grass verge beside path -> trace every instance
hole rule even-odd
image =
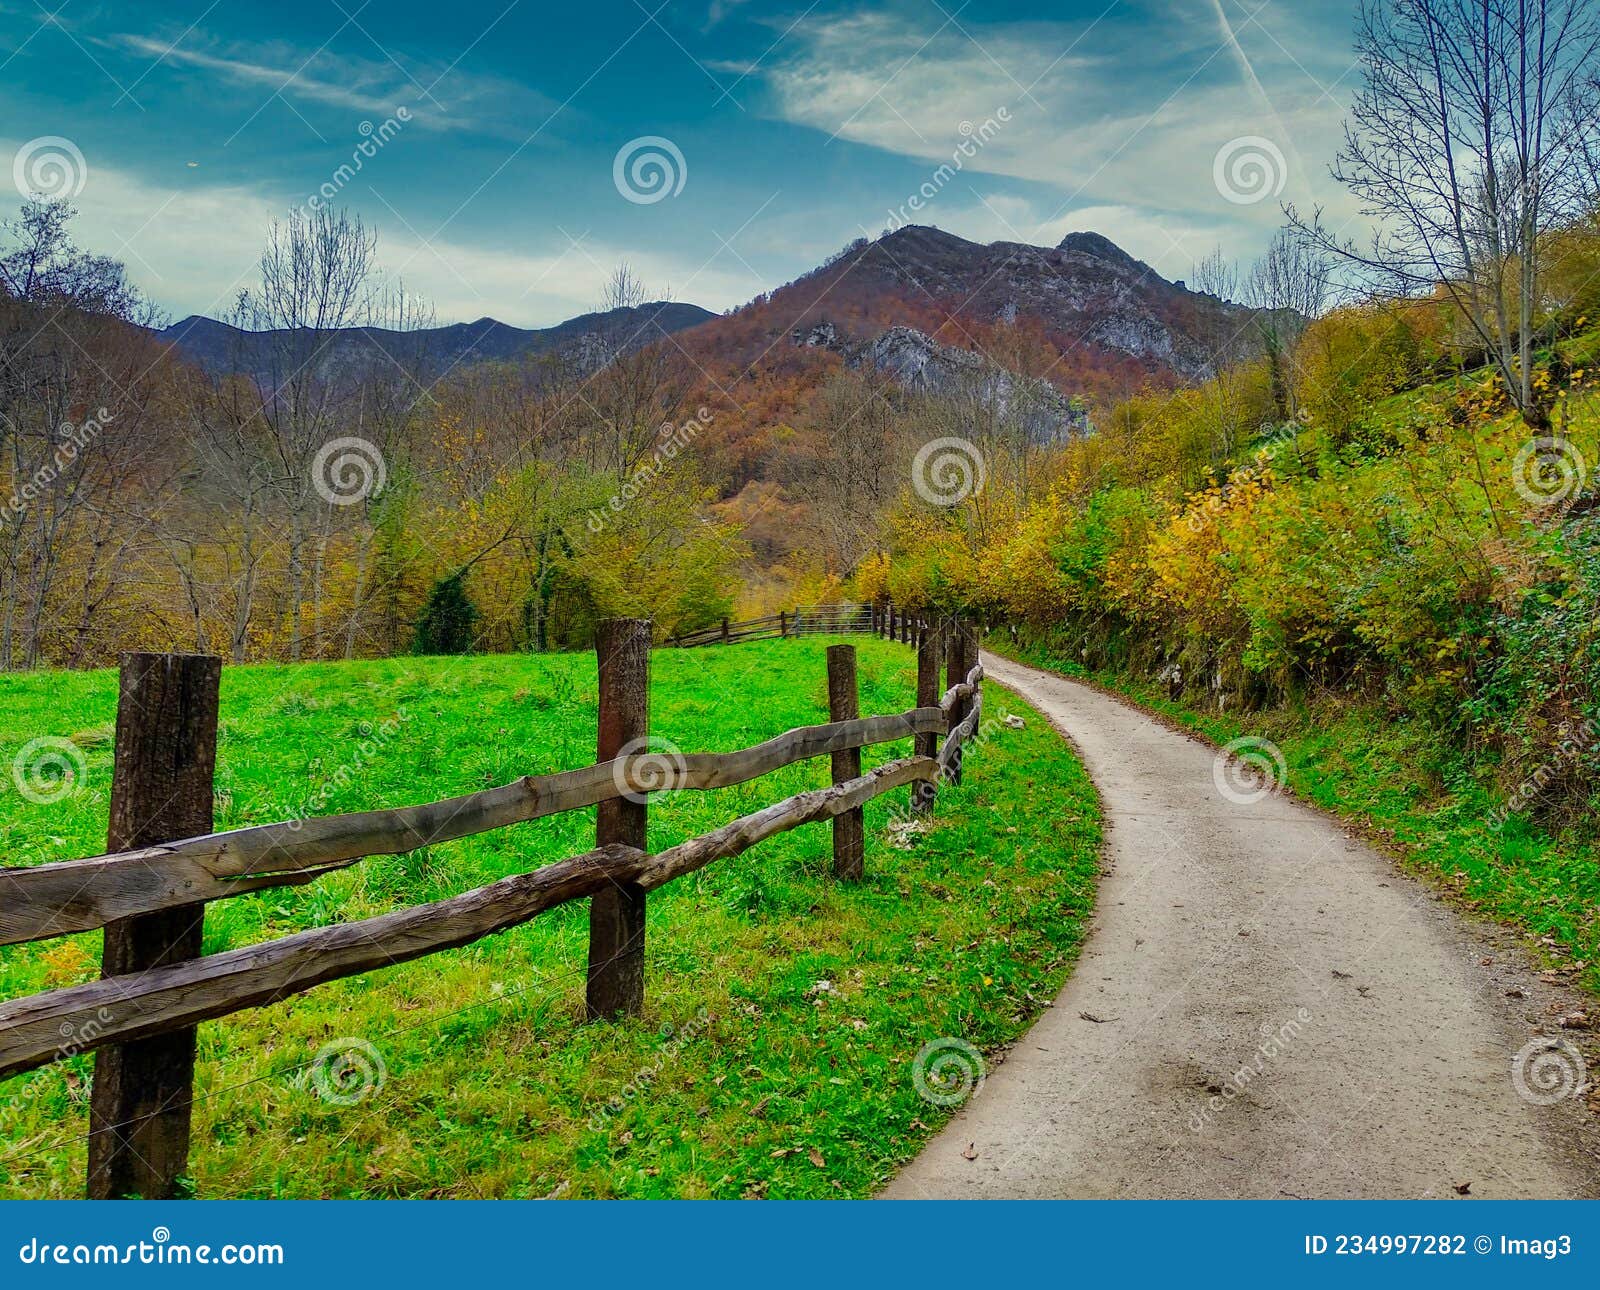
[[[1002,643],[997,653],[1105,687],[1220,745],[1245,735],[1268,739],[1280,749],[1288,768],[1287,787],[1309,802],[1353,823],[1398,857],[1406,869],[1433,880],[1467,908],[1512,924],[1532,937],[1541,956],[1566,980],[1600,994],[1600,847],[1549,837],[1518,817],[1496,830],[1491,823],[1503,801],[1442,751],[1428,733],[1410,723],[1396,722],[1372,706],[1328,701],[1254,712],[1208,713],[1171,700],[1156,683],[1120,675],[1096,673],[1038,646],[1011,647]]]
[[[942,793],[932,829],[892,846],[885,826],[907,797],[903,789],[867,806],[867,880],[850,886],[832,881],[830,829],[811,824],[672,884],[649,898],[645,1018],[615,1025],[580,1025],[588,911],[582,901],[469,947],[323,987],[284,1003],[201,1025],[192,1173],[198,1196],[864,1196],[879,1187],[951,1113],[919,1096],[912,1067],[924,1044],[949,1037],[990,1053],[1020,1035],[1065,979],[1092,907],[1100,834],[1098,805],[1083,769],[1046,722],[1008,692],[988,686],[985,711],[1026,717],[970,754],[964,786]],[[595,724],[594,660],[574,654],[225,668],[218,776],[218,828],[438,798],[592,761]],[[96,854],[105,840],[116,676],[104,672],[0,676],[0,842],[8,865]],[[444,897],[584,850],[593,839],[593,811],[547,819],[394,858],[375,858],[309,886],[220,901],[207,909],[206,953]],[[655,653],[651,729],[684,751],[726,751],[826,718],[825,638]],[[0,1083],[0,1196],[81,1196],[90,1055]],[[731,789],[653,799],[650,845],[665,847],[828,779],[826,757]],[[0,998],[77,983],[98,975],[99,933],[0,949]],[[23,744],[43,734],[71,738],[82,752],[85,774],[65,800],[40,806],[14,792],[9,764]],[[913,707],[915,659],[906,647],[857,637],[864,715]],[[348,1106],[319,1094],[314,1056],[339,1045],[380,1077]],[[909,741],[866,751],[867,766],[909,753]]]

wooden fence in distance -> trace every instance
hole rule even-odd
[[[898,610],[892,602],[862,604],[846,603],[807,606],[750,619],[734,621],[725,618],[718,625],[671,637],[668,644],[684,648],[737,643],[750,640],[826,634],[872,634],[913,644],[920,632],[928,629],[931,621],[920,613]],[[946,630],[953,620],[945,620]]]
[[[787,731],[761,744],[726,754],[661,754],[648,745],[650,622],[614,619],[598,630],[599,702],[596,764],[436,802],[211,832],[221,660],[185,655],[133,654],[122,659],[107,855],[0,871],[0,945],[106,929],[101,980],[0,1003],[0,1079],[94,1049],[87,1192],[92,1197],[172,1198],[187,1169],[197,1024],[248,1008],[268,1005],[326,983],[468,944],[572,900],[591,899],[586,1008],[593,1020],[639,1013],[644,999],[644,917],[647,894],[666,883],[807,822],[833,821],[835,877],[846,882],[864,876],[863,805],[886,791],[910,785],[914,810],[930,809],[939,783],[959,779],[961,750],[981,719],[981,672],[970,631],[924,629],[918,639],[917,707],[891,715],[859,717],[854,646],[840,643],[827,650],[830,722]],[[598,808],[595,849],[446,899],[211,955],[200,954],[205,903],[271,887],[303,884],[371,856],[395,854],[588,806]],[[729,787],[823,754],[831,758],[832,786],[795,795],[667,850],[649,853],[646,835],[650,791]],[[914,753],[862,773],[861,748],[910,737]],[[951,683],[938,693],[941,662]]]

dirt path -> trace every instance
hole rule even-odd
[[[1462,1183],[1480,1197],[1571,1197],[1600,1195],[1600,1162],[1594,1128],[1578,1097],[1535,1106],[1514,1087],[1511,1062],[1541,1024],[1556,1036],[1549,1012],[1580,1003],[1541,981],[1509,933],[1470,924],[1326,817],[1274,792],[1253,801],[1229,800],[1213,778],[1217,752],[1094,689],[986,655],[987,675],[1021,694],[1076,743],[1105,803],[1108,845],[1095,930],[1066,988],[957,1117],[885,1191],[889,1197],[1451,1197]],[[1572,1078],[1571,1056],[1555,1051],[1544,1071]]]

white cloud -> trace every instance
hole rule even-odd
[[[1236,241],[1258,246],[1281,221],[1280,201],[1328,205],[1338,219],[1353,214],[1353,204],[1326,176],[1322,162],[1338,149],[1341,111],[1336,98],[1323,90],[1346,70],[1347,59],[1326,46],[1291,57],[1259,17],[1246,28],[1217,23],[1214,0],[1204,0],[1159,23],[1164,39],[1152,41],[1148,15],[1121,26],[1106,21],[936,29],[887,14],[849,17],[797,28],[795,53],[762,72],[776,116],[834,136],[937,165],[948,161],[965,136],[962,124],[991,121],[1004,106],[1012,119],[963,164],[965,193],[948,195],[974,216],[983,174],[1046,185],[1055,196],[1018,209],[1011,239],[1044,242],[1075,207],[1123,211],[1125,224],[1144,230],[1150,261],[1173,258],[1165,231],[1181,243],[1201,232],[1234,233]],[[1235,138],[1270,137],[1285,160],[1281,192],[1255,203],[1231,203],[1213,180],[1214,158]]]
[[[396,59],[374,60],[326,50],[305,51],[282,44],[201,48],[195,35],[171,42],[137,34],[116,34],[99,43],[151,59],[146,77],[160,67],[190,69],[252,92],[251,102],[258,107],[275,96],[385,117],[405,106],[423,129],[502,133],[508,120],[541,120],[557,109],[555,102],[519,82],[466,73],[450,65],[403,64]]]

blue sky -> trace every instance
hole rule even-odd
[[[1279,202],[1326,203],[1340,219],[1351,213],[1325,172],[1355,80],[1348,5],[1254,0],[1029,4],[915,0],[876,4],[751,0],[409,3],[405,0],[164,1],[0,0],[0,197],[11,206],[20,186],[67,183],[76,193],[80,241],[126,260],[133,276],[171,315],[218,312],[251,277],[267,225],[326,185],[379,231],[384,269],[434,300],[441,323],[489,315],[523,326],[546,325],[594,306],[611,266],[626,258],[658,292],[723,310],[789,280],[851,240],[907,218],[980,240],[1053,242],[1072,229],[1095,228],[1174,278],[1217,243],[1239,258],[1255,255],[1280,220]],[[673,177],[658,198],[648,154],[664,157]],[[367,139],[358,174],[334,179]]]

